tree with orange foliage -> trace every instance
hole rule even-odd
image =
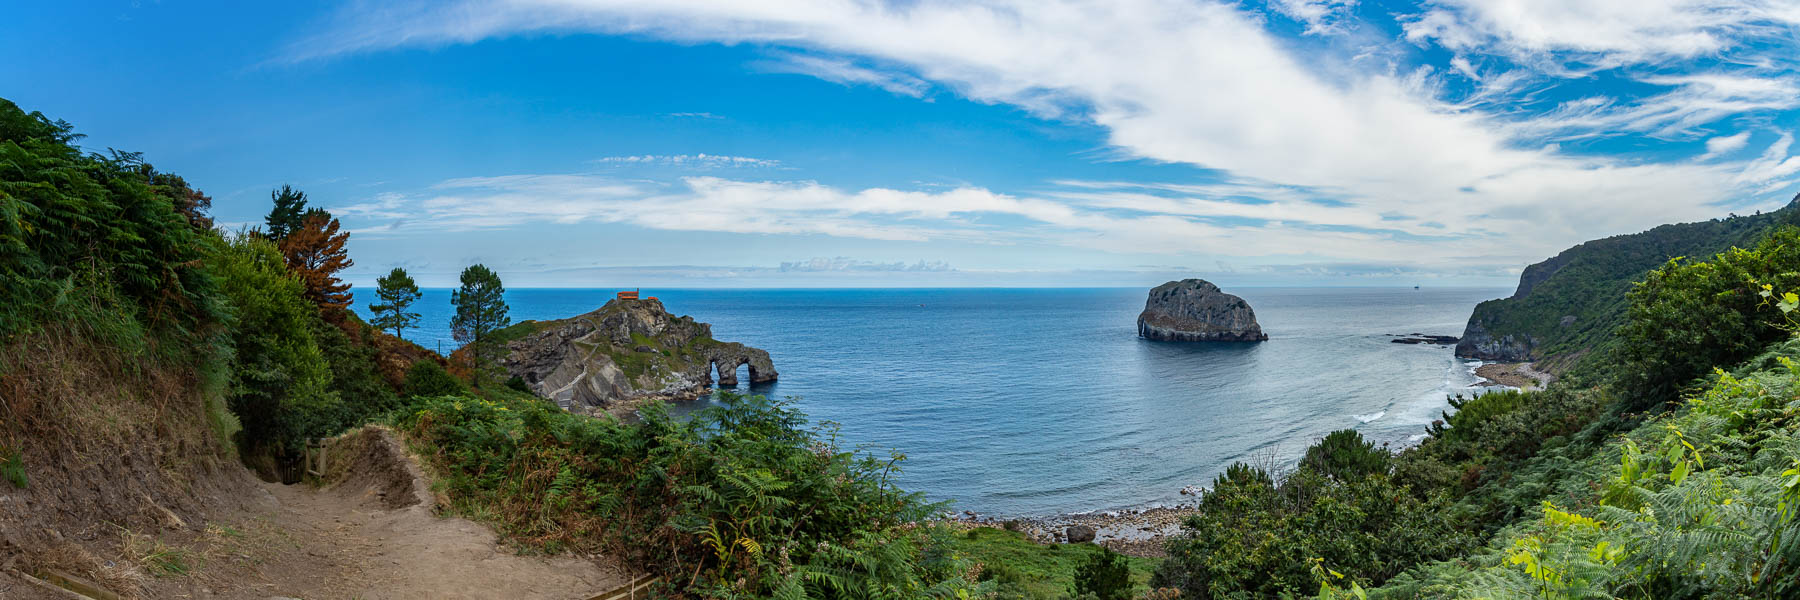
[[[279,246],[289,269],[301,279],[305,286],[304,296],[319,306],[322,312],[330,313],[346,309],[351,302],[350,285],[341,282],[335,274],[355,264],[348,257],[344,245],[349,236],[348,232],[339,233],[340,222],[324,210],[314,209],[306,213],[299,228],[292,231],[280,242]]]

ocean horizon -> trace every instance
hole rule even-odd
[[[963,510],[999,517],[1029,517],[1180,504],[1184,487],[1203,486],[1234,461],[1282,468],[1294,464],[1307,446],[1330,431],[1349,428],[1395,448],[1415,443],[1452,394],[1477,392],[1476,361],[1458,360],[1449,346],[1392,344],[1392,335],[1459,335],[1476,302],[1510,294],[1505,288],[1320,287],[1240,287],[1228,289],[1249,301],[1270,341],[1257,343],[1171,343],[1139,339],[1134,326],[1148,288],[935,288],[643,289],[643,295],[659,297],[671,313],[712,324],[715,338],[768,350],[782,378],[768,385],[740,384],[730,391],[789,399],[817,424],[832,423],[845,445],[881,455],[892,449],[905,454],[901,485]],[[520,288],[505,293],[513,322],[567,318],[597,309],[614,296],[615,288]],[[440,352],[451,351],[449,288],[434,288],[415,305],[423,321],[405,337]],[[373,289],[357,287],[356,310],[366,316]],[[706,398],[673,405],[677,414],[695,410],[714,401]]]

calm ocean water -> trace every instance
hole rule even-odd
[[[662,299],[670,311],[711,323],[716,337],[769,350],[782,377],[778,383],[739,390],[792,398],[814,419],[841,423],[843,440],[878,450],[895,448],[907,454],[902,480],[906,487],[985,515],[1032,516],[1178,502],[1183,486],[1206,483],[1234,460],[1294,462],[1311,442],[1334,430],[1353,427],[1372,440],[1405,445],[1445,408],[1445,395],[1469,391],[1472,364],[1454,358],[1450,348],[1389,343],[1388,334],[1417,333],[1459,335],[1476,302],[1508,294],[1502,289],[1321,288],[1243,288],[1228,290],[1250,301],[1270,341],[1258,344],[1183,344],[1144,341],[1135,336],[1135,317],[1143,308],[1146,289],[643,290]],[[611,297],[611,290],[519,289],[506,293],[513,320],[562,318],[588,312]],[[433,289],[418,303],[424,326],[406,336],[428,347],[450,350],[448,290]],[[365,313],[373,291],[358,287],[358,310]]]

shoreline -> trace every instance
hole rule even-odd
[[[1534,369],[1532,363],[1525,362],[1515,363],[1485,363],[1475,368],[1473,373],[1482,379],[1476,386],[1487,384],[1505,386],[1527,391],[1539,389],[1547,386],[1556,379],[1555,375]]]
[[[1068,543],[1066,532],[1070,527],[1081,526],[1092,528],[1094,533],[1093,543],[1126,555],[1142,557],[1167,557],[1164,542],[1170,537],[1179,534],[1181,524],[1187,517],[1198,513],[1198,506],[1160,506],[1148,508],[1112,510],[1082,513],[1008,519],[979,515],[968,511],[945,517],[939,521],[958,529],[969,529],[985,527],[1017,531],[1038,544],[1053,544]]]
[[[1094,543],[1123,554],[1141,557],[1166,557],[1165,541],[1181,532],[1181,523],[1188,517],[1199,513],[1197,502],[1193,505],[1184,504],[1112,509],[1041,516],[1012,518],[983,515],[967,510],[942,516],[938,521],[958,529],[969,529],[985,527],[1017,531],[1038,544],[1067,543],[1067,529],[1074,526],[1085,526],[1094,529]],[[1485,363],[1468,371],[1478,379],[1470,387],[1499,385],[1524,389],[1537,389],[1555,380],[1554,375],[1532,369],[1530,363]],[[1199,486],[1190,486],[1180,491],[1184,497],[1205,492]],[[1397,450],[1417,443],[1410,440],[1396,445]]]

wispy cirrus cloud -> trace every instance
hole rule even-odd
[[[799,74],[849,86],[864,85],[875,87],[894,94],[921,99],[931,87],[930,83],[903,72],[866,67],[844,58],[814,56],[791,53],[781,53],[776,58],[758,62],[754,66],[766,72]]]
[[[1757,56],[1792,61],[1791,51],[1779,48],[1784,37],[1788,43],[1800,22],[1800,6],[1784,0],[1592,0],[1577,2],[1562,0],[1426,0],[1427,9],[1404,24],[1407,37],[1415,42],[1433,41],[1449,49],[1502,55],[1564,75],[1574,76],[1620,66],[1662,63],[1718,55]],[[1776,47],[1756,47],[1774,41]]]
[[[879,262],[841,257],[817,257],[800,261],[783,261],[777,269],[781,272],[944,272],[955,270],[945,261],[926,261],[922,259],[914,263],[896,262]]]
[[[1706,126],[1735,115],[1788,110],[1800,106],[1800,81],[1782,79],[1719,74],[1645,76],[1639,79],[1642,83],[1665,88],[1667,92],[1631,101],[1601,95],[1591,96],[1563,103],[1553,110],[1519,124],[1521,135],[1537,135],[1552,139],[1566,139],[1641,134],[1666,138],[1692,137]]]
[[[699,153],[698,154],[664,155],[636,155],[603,157],[592,161],[599,164],[628,166],[655,165],[705,167],[756,167],[761,168],[776,167],[782,165],[778,160],[749,157]]]

